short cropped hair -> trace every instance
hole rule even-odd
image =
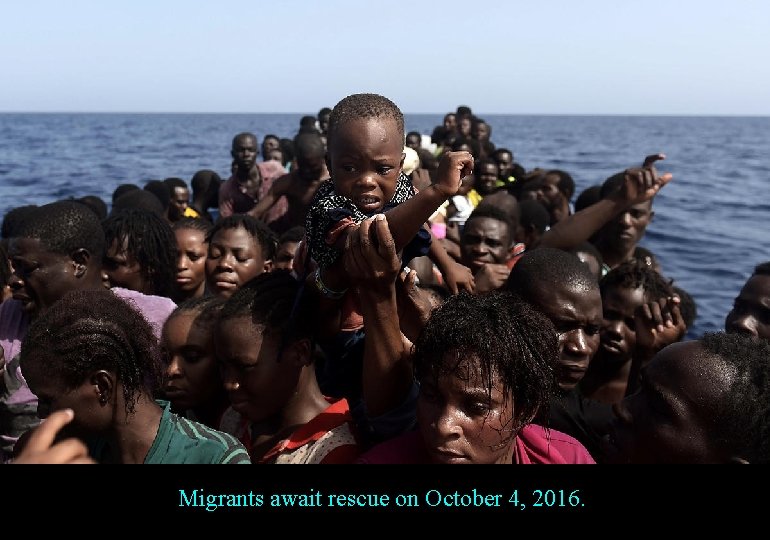
[[[99,219],[91,209],[81,203],[73,201],[60,201],[38,207],[26,217],[17,230],[15,236],[25,238],[36,238],[48,251],[61,255],[70,255],[78,249],[86,249],[94,260],[101,261],[105,247],[105,236]]]
[[[340,127],[352,120],[375,118],[391,119],[395,121],[397,126],[399,139],[404,141],[404,119],[401,110],[389,99],[381,95],[368,93],[348,95],[336,104],[330,115],[328,131],[328,137],[330,141]]]

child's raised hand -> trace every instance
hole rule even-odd
[[[462,179],[473,172],[474,162],[473,156],[468,151],[460,151],[458,152],[447,152],[442,158],[439,165],[434,186],[447,198],[454,196],[459,191]]]

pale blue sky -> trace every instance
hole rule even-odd
[[[252,112],[315,112],[351,93],[366,91],[384,94],[409,113],[449,111],[463,102],[481,113],[770,115],[770,3],[759,0],[649,0],[644,2],[609,0],[518,0],[502,2],[445,1],[277,0],[273,2],[238,0],[130,0],[8,1],[0,6],[0,111]]]

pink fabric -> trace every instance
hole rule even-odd
[[[521,430],[516,439],[513,458],[515,464],[591,464],[595,463],[586,449],[575,438],[553,429],[546,431],[541,425],[531,424]],[[425,448],[419,431],[411,431],[374,447],[359,458],[356,463],[373,464],[423,464],[430,463],[429,456]]]
[[[176,304],[168,298],[140,293],[140,292],[118,287],[115,287],[110,290],[117,296],[131,304],[137,311],[141,313],[150,324],[157,339],[160,341],[163,327],[167,319],[176,307]]]
[[[250,197],[238,183],[235,178],[231,177],[220,186],[219,195],[219,211],[221,217],[228,217],[234,214],[243,214],[254,208],[259,200],[266,196],[274,181],[287,173],[279,162],[271,160],[266,162],[257,162],[256,165],[259,169],[262,180],[256,199]],[[269,223],[281,217],[287,212],[288,204],[286,197],[281,196],[268,212],[264,222]]]

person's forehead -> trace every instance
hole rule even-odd
[[[495,218],[483,216],[485,217],[476,217],[467,221],[463,231],[464,235],[469,234],[484,234],[488,236],[499,236],[509,231],[506,223]]]
[[[256,147],[257,142],[255,137],[249,136],[243,136],[236,139],[235,144],[236,147],[246,148],[247,147]]]
[[[44,247],[38,238],[22,237],[13,237],[9,240],[8,253],[9,257],[22,257],[33,254],[37,255],[46,252]]]
[[[537,297],[540,302],[539,308],[548,316],[573,317],[581,319],[594,319],[601,318],[602,310],[602,302],[598,286],[592,287],[565,282],[549,282],[541,281],[537,286]]]
[[[617,284],[605,288],[602,295],[602,301],[603,305],[622,309],[620,310],[632,312],[639,306],[645,303],[645,290],[640,287],[637,288],[627,287]]]

